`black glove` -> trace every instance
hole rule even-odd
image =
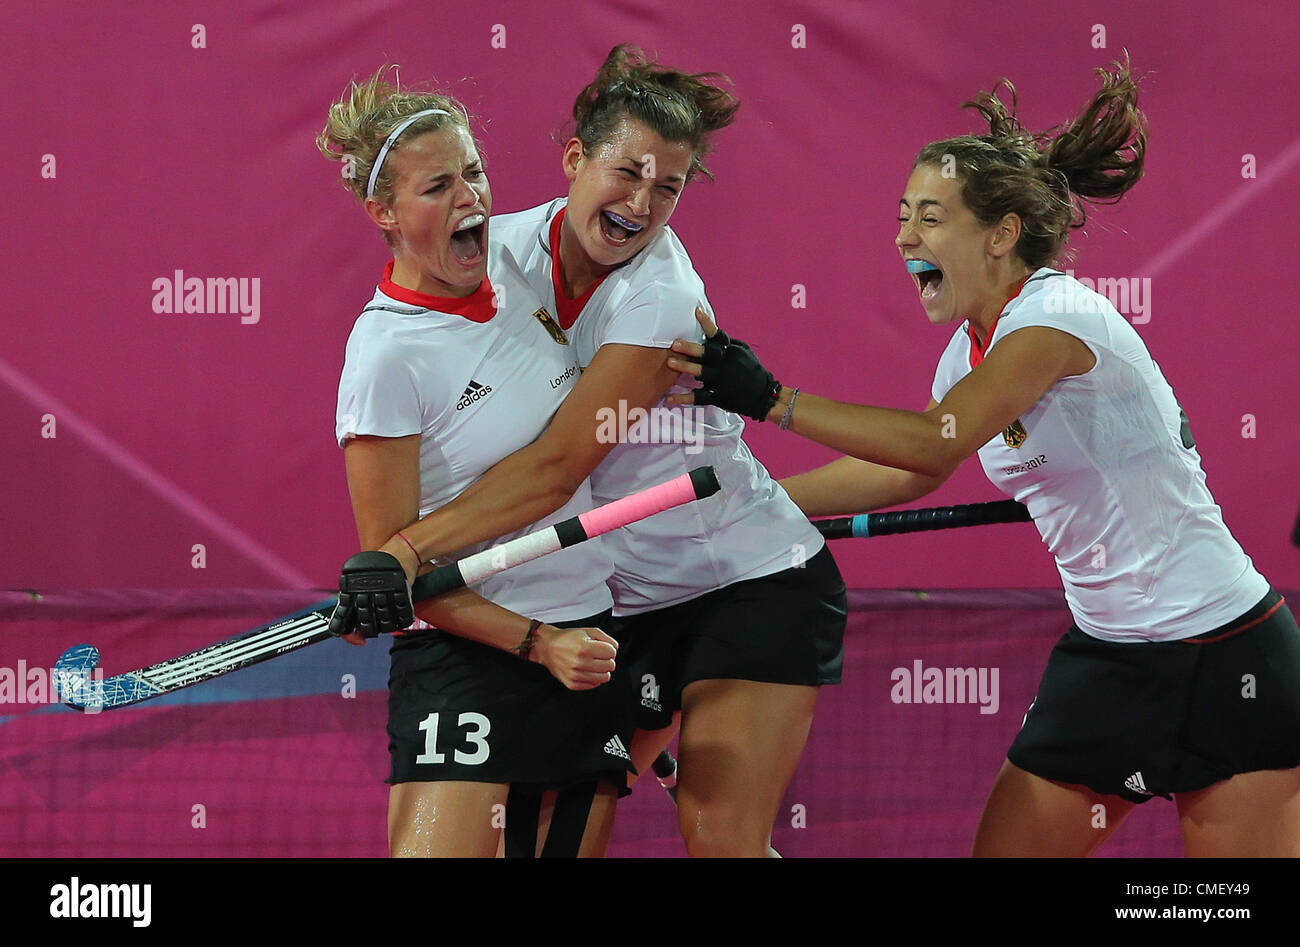
[[[758,360],[746,343],[737,339],[730,339],[721,329],[714,336],[707,338],[703,344],[705,350],[700,360],[702,367],[699,379],[703,387],[695,390],[694,399],[696,405],[715,405],[762,422],[777,402],[781,386],[774,377]]]
[[[410,587],[403,567],[396,558],[385,552],[367,551],[354,555],[345,562],[340,576],[338,603],[330,618],[329,629],[332,634],[340,636],[359,629],[365,638],[373,638],[382,633],[392,633],[409,627],[415,619]]]

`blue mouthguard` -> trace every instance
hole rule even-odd
[[[938,267],[926,261],[913,259],[915,260],[906,260],[907,271],[912,274],[916,274],[924,272],[938,270]]]

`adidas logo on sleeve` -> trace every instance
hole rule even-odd
[[[473,380],[471,380],[465,389],[463,394],[457,403],[456,407],[457,411],[463,410],[475,402],[487,396],[493,390],[490,385],[483,385]]]

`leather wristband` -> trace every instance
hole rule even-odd
[[[526,634],[519,645],[518,645],[510,651],[524,660],[531,662],[531,653],[535,644],[535,636],[536,632],[543,622],[537,619],[532,619]]]

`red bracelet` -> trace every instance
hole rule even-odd
[[[404,541],[416,557],[417,567],[423,564],[422,558],[416,549],[404,535],[399,531],[396,535]]]

